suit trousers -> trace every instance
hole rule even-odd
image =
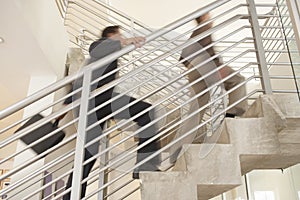
[[[98,120],[100,120],[115,112],[119,113],[114,114],[112,118],[119,119],[128,119],[138,114],[152,105],[148,103],[143,101],[138,101],[133,105],[128,108],[118,112],[122,108],[137,99],[126,95],[122,95],[122,96],[101,108],[99,109],[93,114],[95,116],[88,116],[88,126],[94,123]],[[137,151],[137,163],[138,163],[154,153],[160,148],[159,139],[156,139],[143,147]],[[90,104],[90,109],[91,109],[104,103],[119,95],[119,93],[113,92],[113,89],[111,89],[98,95]],[[160,156],[158,155],[135,169],[135,171],[156,171],[161,161]],[[138,145],[142,144],[157,134],[157,130],[154,124],[149,126],[137,135],[139,139]],[[141,127],[145,126],[153,120],[154,116],[154,110],[152,109],[137,117],[133,121],[137,123]],[[93,130],[88,132],[86,138],[86,142],[91,141],[102,134],[102,131],[104,126],[104,122],[103,122]],[[92,157],[98,153],[99,145],[99,141],[93,144],[85,149],[84,161]],[[85,179],[89,175],[96,160],[96,157],[90,162],[84,166],[83,171],[82,179]],[[84,197],[86,192],[87,183],[83,183],[81,191],[81,197]],[[72,183],[72,173],[68,179],[66,189],[70,188]],[[70,200],[70,191],[68,194],[64,195],[63,200]]]
[[[188,79],[190,83],[197,80],[217,67],[213,61],[209,62],[200,68],[196,68],[195,67],[200,63],[207,59],[206,55],[201,55],[192,60],[192,61],[187,68],[189,69],[195,68],[196,69],[188,73]],[[211,75],[191,86],[195,95],[203,91],[208,87],[218,81],[236,72],[231,68],[225,65],[222,70],[221,74],[217,72]],[[228,104],[229,106],[246,96],[246,88],[244,84],[233,91],[228,95],[229,102]],[[233,88],[244,81],[246,79],[238,73],[230,78],[224,81],[224,89],[227,91]],[[246,111],[247,107],[247,101],[242,101],[226,112],[234,115],[240,116]],[[197,98],[199,108],[205,106],[209,101],[210,97],[209,92],[207,92]],[[200,120],[204,116],[205,110],[200,111]]]

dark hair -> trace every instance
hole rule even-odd
[[[117,33],[120,28],[121,27],[117,25],[115,26],[109,26],[105,28],[102,32],[102,37],[108,37],[109,34],[113,33]]]

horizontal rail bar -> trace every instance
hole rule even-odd
[[[181,105],[180,105],[181,107],[185,105],[200,95],[202,95],[207,92],[213,87],[217,86],[220,82],[225,80],[229,78],[227,77],[223,79],[222,79],[198,94],[194,97],[185,102]],[[138,133],[152,124],[155,123],[163,117],[164,117],[172,113],[174,111],[171,111],[173,110],[169,111],[162,116],[158,117],[160,118],[155,119],[150,123],[143,127],[138,130]],[[154,105],[146,109],[140,113],[139,114],[146,112],[151,109],[153,109],[153,107],[161,103],[165,99],[162,99]],[[207,74],[196,80],[189,84],[193,84],[201,80],[202,80],[210,74]],[[108,132],[104,134],[103,134],[96,139],[98,140],[108,135],[110,133]],[[108,150],[109,149],[105,149],[104,151],[99,154],[101,155],[107,152]],[[223,64],[225,65],[219,67],[215,69],[215,71],[220,69],[221,68],[227,64]],[[183,90],[190,86],[188,85],[186,86],[180,89]],[[127,138],[124,139],[118,142],[119,143],[120,143],[124,142]],[[94,141],[90,141],[92,142],[87,143],[85,147],[86,147]],[[178,91],[171,95],[177,95],[175,94],[181,91]],[[119,128],[117,125],[115,128]],[[128,119],[128,121],[131,120],[133,119]],[[230,79],[231,75],[229,75],[229,77]],[[211,73],[213,73],[214,69]],[[114,129],[111,130],[114,131]],[[201,63],[198,65],[199,66]],[[132,118],[134,118],[133,116]],[[120,126],[122,126],[121,124]],[[135,134],[137,134],[136,132]]]
[[[64,140],[56,146],[52,147],[49,149],[38,155],[37,156],[30,159],[26,161],[26,162],[11,170],[5,174],[0,176],[0,180],[1,180],[5,179],[14,174],[18,172],[24,168],[28,166],[34,162],[35,162],[41,158],[54,151],[58,148],[61,147],[70,142],[75,138],[76,138],[76,134],[73,135],[69,137],[65,140]]]
[[[80,76],[83,76],[84,70],[88,70],[90,67],[92,71],[108,64],[125,54],[135,49],[135,45],[130,45],[120,50],[111,54],[89,65],[83,69],[78,72],[77,74],[71,75],[51,85],[45,89],[40,90],[32,95],[12,105],[5,109],[0,111],[0,119],[2,119],[40,99],[70,83]],[[146,42],[149,42],[165,34],[170,30],[173,30],[181,25],[193,20],[198,17],[222,5],[231,0],[220,0],[210,4],[170,24],[154,32],[146,37]]]
[[[149,96],[167,86],[168,85],[173,83],[186,75],[191,71],[194,69],[189,69],[183,73],[178,77],[177,78],[170,81],[153,91],[152,91],[146,95]],[[103,119],[98,121],[98,122],[93,125],[89,126],[87,130],[89,130],[93,128],[97,125],[104,121],[113,116],[113,112],[111,115],[109,115]],[[139,101],[140,101],[147,97],[143,97],[143,99],[138,99],[125,106],[120,109],[123,110],[134,104]],[[97,109],[101,106],[105,105],[114,100],[120,95],[117,96],[111,99],[112,100],[108,102],[108,101],[104,103],[97,107],[95,108]],[[210,58],[205,61],[207,62],[211,61],[217,57],[219,56],[217,55],[216,55]],[[204,61],[200,66],[206,64]],[[211,74],[209,73],[207,75],[202,77],[206,77]],[[237,43],[232,46],[238,45],[238,43]],[[242,41],[247,39],[248,38],[242,40]],[[138,116],[140,114],[139,112]]]
[[[121,175],[114,179],[109,183],[107,183],[102,186],[95,191],[88,195],[84,198],[82,199],[87,199],[94,195],[95,194],[118,180],[128,174],[137,167],[141,166],[141,165],[150,160],[156,156],[157,156],[162,152],[165,150],[166,150],[179,141],[190,135],[192,133],[207,123],[211,121],[215,118],[220,115],[221,114],[214,116],[207,120],[207,121],[200,124],[193,128],[183,135],[175,139],[175,140],[163,147],[158,151],[154,153],[125,172]],[[158,135],[159,136],[161,135],[159,134],[153,137],[154,138],[149,139],[149,141],[153,139],[153,140],[157,139]],[[234,104],[231,105],[233,106],[230,106],[223,111],[226,111],[236,105]],[[241,100],[247,99],[248,96],[252,95],[252,93],[250,93]],[[197,112],[196,110],[193,114],[193,115],[197,114]]]
[[[28,174],[24,177],[23,177],[10,185],[7,189],[6,187],[5,189],[0,191],[0,196],[4,195],[19,187],[20,186],[25,183],[39,174],[43,171],[45,171],[53,167],[58,163],[56,162],[60,162],[74,155],[74,151],[70,151],[72,152],[69,152],[64,155],[62,155],[56,158],[50,162],[37,169],[29,174]]]

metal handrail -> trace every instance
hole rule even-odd
[[[190,30],[189,31],[178,36],[174,39],[172,41],[168,41],[168,42],[156,47],[145,54],[144,54],[140,57],[136,58],[132,60],[124,66],[121,67],[117,70],[120,71],[121,69],[121,68],[125,67],[146,56],[161,48],[166,45],[170,44],[179,38],[181,38],[183,35],[188,34],[197,29],[198,28],[200,28],[206,24],[211,22],[217,18],[225,14],[228,14],[225,12],[223,13],[212,19],[211,19],[203,24],[201,24]],[[227,11],[232,11],[241,6],[239,5],[232,8]],[[112,74],[112,73],[117,72],[115,69],[114,71],[109,73],[110,74],[105,75],[105,77]],[[99,81],[99,79],[98,79],[93,82],[95,82]]]
[[[85,161],[88,162],[90,161]],[[87,145],[88,145],[88,144],[87,143]]]
[[[171,82],[174,82],[181,78],[182,78],[192,71],[194,69],[190,69],[188,70],[187,70],[179,76],[174,79],[171,80]],[[101,107],[104,106],[118,98],[120,96],[117,96],[102,104],[94,109],[90,111],[90,113],[93,112],[101,106]],[[104,118],[93,125],[92,125],[86,129],[89,130],[100,124],[102,122],[104,122],[104,120],[108,119],[112,116],[110,115],[105,118]],[[150,96],[152,92],[153,93],[154,93],[165,87],[166,85],[171,84],[168,82],[158,88],[154,91],[151,91],[151,93],[148,93],[147,96]],[[132,105],[138,101],[142,100],[147,97],[143,96],[142,98],[138,99],[135,101],[123,107],[122,109],[125,109]],[[219,54],[218,54],[205,61],[207,62],[211,61],[217,57],[218,57]],[[210,75],[212,74],[210,73],[215,73],[215,71],[213,69],[211,72],[206,74],[206,76],[202,76],[202,77],[206,77]],[[142,114],[148,110],[146,108],[145,111],[143,111],[137,115],[135,116],[137,116],[140,114]],[[193,57],[195,55],[191,54],[189,57]],[[206,63],[201,63],[200,67],[201,66],[205,64]],[[105,89],[99,91],[101,91],[101,92],[105,91]],[[238,43],[237,43],[232,46],[238,45]],[[199,52],[195,52],[196,55]],[[244,40],[248,39],[249,38],[245,38]],[[183,62],[184,62],[184,60],[180,61]],[[188,57],[186,58],[187,60],[188,58]],[[173,95],[176,93],[172,94]],[[223,65],[222,66],[223,68]]]
[[[16,104],[5,109],[0,112],[0,117],[1,119],[25,107],[35,101],[40,99],[70,83],[76,79],[76,78],[81,77],[86,70],[97,69],[99,66],[96,65],[101,62],[99,61],[88,66],[84,69],[79,71],[76,75],[72,75],[51,85],[51,86],[28,97]],[[34,158],[29,160],[20,166],[16,168],[9,173],[5,174],[2,178],[7,177],[15,173],[20,170],[24,167],[42,157],[55,149],[53,147],[42,154]],[[118,57],[134,49],[134,46],[132,45],[110,56],[110,58],[105,57],[102,61],[109,63]],[[147,42],[153,40],[166,32],[167,31],[159,31],[155,32],[147,38]],[[206,8],[198,10],[195,14],[202,15],[210,9],[210,6],[207,6]],[[176,26],[180,26],[181,21],[180,20],[166,27],[175,28]],[[185,21],[193,20],[194,16],[183,18],[184,22]],[[74,138],[70,138],[57,146],[62,146]],[[60,115],[56,114],[52,118]],[[216,5],[212,5],[211,7],[216,7]],[[31,130],[27,128],[28,132]],[[46,121],[47,119],[43,120]],[[21,137],[21,135],[18,136]]]
[[[66,155],[58,156],[60,157],[56,158],[50,162],[43,166],[35,170],[21,179],[11,184],[10,187],[7,188],[3,190],[1,190],[0,195],[1,196],[13,190],[19,186],[25,183],[36,176],[40,171],[45,171],[60,162],[64,159],[68,158],[74,155],[75,152],[73,151],[66,153]]]
[[[91,143],[94,141],[92,141],[85,146],[87,146]],[[103,151],[102,153],[104,153]],[[212,59],[213,59],[213,58],[212,57]],[[183,75],[184,75],[184,74],[183,73]],[[154,106],[154,105],[153,104],[153,106]],[[131,117],[131,119],[132,119],[132,118]],[[129,120],[130,120],[130,119],[129,118]],[[87,162],[88,162],[88,161],[87,160]]]
[[[241,6],[242,5],[237,5],[239,6],[235,6],[235,8],[231,9],[230,10],[236,9],[237,8]],[[224,11],[223,15],[226,14]],[[79,5],[78,3],[77,5]]]
[[[201,123],[187,132],[170,143],[163,147],[159,150],[135,165],[136,166],[132,167],[121,175],[109,182],[100,187],[93,192],[88,195],[84,198],[82,199],[87,199],[110,185],[126,175],[132,172],[135,168],[140,166],[153,158],[169,148],[174,144],[178,142],[192,133],[197,130],[201,127],[210,122],[214,119],[218,117],[221,113],[212,117],[206,121],[202,123]],[[252,91],[254,92],[251,92],[246,96],[242,99],[240,101],[236,102],[224,110],[225,112],[240,102],[248,98],[248,97],[253,95],[257,91]],[[145,145],[153,141],[162,135],[162,133],[161,133],[146,141],[148,142],[142,143],[145,144]],[[188,118],[192,117],[193,116],[198,113],[198,110],[192,113]],[[138,149],[137,148],[132,151],[130,151],[128,155],[129,155],[136,151]],[[222,94],[219,98],[223,98],[226,94]],[[99,171],[102,171],[108,167],[106,166]],[[213,103],[208,103],[208,106],[212,104]],[[141,144],[139,147],[142,146]],[[198,93],[197,96],[199,96]],[[171,127],[168,128],[171,129]]]
[[[77,78],[84,75],[84,71],[91,69],[93,71],[112,62],[113,61],[127,53],[135,49],[135,45],[130,45],[116,52],[113,53],[108,56],[88,65],[84,69],[79,70],[77,74],[71,75],[53,84],[46,88],[39,91],[17,103],[12,105],[5,109],[0,111],[0,120],[19,110],[44,97],[61,88],[75,80]],[[168,25],[161,29],[154,32],[146,37],[146,43],[152,41],[168,32],[168,31],[176,28],[183,24],[184,24],[208,12],[213,9],[231,0],[219,0],[219,1],[212,3],[208,5],[203,8],[199,9],[188,15]]]
[[[76,138],[76,134],[73,134],[75,135],[69,137],[65,140],[60,143],[56,146],[49,149],[40,154],[35,157],[28,160],[24,163],[17,167],[7,173],[0,176],[0,180],[3,180],[7,178],[12,175],[28,166],[32,163],[38,160],[43,157],[52,152],[58,148],[63,146],[71,141]]]
[[[236,6],[233,6],[235,7],[229,9],[225,12],[224,12],[213,18],[205,22],[206,23],[212,22],[213,21],[218,18],[231,12],[232,11],[233,11],[243,6],[247,6],[247,4],[240,4]],[[74,23],[80,26],[81,25],[77,23],[79,22],[75,22],[75,21],[71,19],[67,19],[67,20],[71,20]],[[249,17],[245,15],[244,14],[242,18],[245,19]],[[81,13],[88,17],[91,17],[89,16],[84,13]],[[75,16],[76,17],[76,15],[75,15],[71,12],[68,14],[71,14]],[[76,5],[80,6],[79,2],[78,4],[77,2]],[[166,39],[165,39],[164,41],[170,41]],[[92,27],[93,25],[88,22]],[[96,37],[98,37],[95,34],[93,35]],[[94,18],[91,18],[91,20],[94,20]],[[108,19],[104,19],[102,18],[100,19],[106,20]],[[198,26],[199,29],[202,26]],[[72,27],[69,28],[73,29]],[[97,23],[99,23],[98,20]],[[73,35],[74,37],[76,36],[74,35]],[[76,31],[75,28],[74,30]],[[89,8],[85,8],[87,9]],[[88,11],[90,10],[86,10]],[[86,31],[88,31],[87,29]],[[175,42],[174,40],[173,42]]]
[[[100,170],[101,173],[103,171],[112,165],[113,165],[112,163],[102,168],[103,169],[97,169],[94,173],[89,176],[92,177],[100,172],[99,171]],[[249,80],[236,86],[227,92],[229,93],[231,92],[242,85],[249,81],[251,79],[247,79]],[[124,175],[122,175],[120,176],[109,183],[108,183],[102,187],[102,189],[107,186],[108,186],[113,183],[112,182],[116,181]],[[205,91],[203,91],[195,96],[191,101],[196,98],[202,95]],[[196,115],[194,114],[204,109],[203,107],[198,110],[194,112],[195,113],[190,115]],[[165,131],[166,132],[169,130],[164,130],[164,132],[161,133],[156,137],[159,137],[164,134]],[[168,129],[172,129],[174,125],[175,126],[179,124],[178,123],[182,123],[180,122],[176,123],[178,124],[175,124],[168,128]],[[89,178],[82,180],[82,183],[86,182]],[[225,97],[223,96],[227,94],[224,94],[217,98],[219,98]],[[162,151],[166,149],[161,149],[157,154],[162,152]],[[251,95],[254,93],[256,93],[256,90],[249,94]],[[210,106],[213,102],[211,102],[206,106]],[[173,141],[172,144],[169,144],[170,146],[175,143],[177,142]],[[140,164],[135,165],[135,167],[136,167],[143,163],[138,163]],[[244,99],[239,100],[241,101],[235,102],[238,103],[244,100]],[[140,148],[140,145],[139,147],[132,151],[132,152]],[[202,126],[209,122],[206,122],[201,125]],[[233,106],[231,106],[226,109],[226,110],[231,108]],[[125,175],[130,172],[126,171],[128,172],[125,172]],[[101,188],[100,187],[97,191],[101,190]],[[220,84],[220,82],[219,82],[215,84]],[[84,163],[86,163],[90,160],[88,160]],[[86,198],[90,197],[92,194],[87,197]],[[127,162],[125,161],[120,164]],[[221,82],[223,81],[225,80],[221,80]],[[124,156],[124,158],[126,157],[128,156]],[[117,162],[119,161],[116,161],[113,163]],[[200,126],[199,124],[198,129]],[[216,100],[213,101],[217,101],[217,99]],[[234,103],[233,107],[235,105]],[[130,155],[130,154],[131,153],[127,154]],[[238,73],[237,71],[236,73]],[[188,118],[190,118],[189,116]],[[185,120],[187,120],[186,118]],[[155,139],[154,137],[153,139]],[[151,142],[150,140],[149,142]],[[146,146],[146,143],[145,144]]]
[[[276,6],[276,4],[256,4],[257,7],[272,7]],[[247,4],[240,4],[236,6],[235,7],[230,9],[230,10],[227,11],[229,12],[231,10],[233,10],[238,7],[245,6],[249,5]],[[273,16],[271,15],[265,14],[267,15],[260,15],[257,17],[262,18]],[[244,16],[243,19],[247,19],[248,17],[249,16]],[[91,4],[86,2],[86,4],[92,6]],[[118,16],[118,12],[113,12],[116,13]],[[109,8],[111,6],[107,6],[109,10]],[[227,12],[225,12],[221,14],[227,13]],[[150,89],[148,88],[148,90],[152,90]],[[94,8],[98,9],[97,7]]]
[[[64,19],[66,11],[66,5],[65,0],[55,0],[55,2],[58,8],[60,14],[63,19]]]
[[[205,92],[207,92],[207,90],[204,91],[197,95],[197,96],[201,95]],[[220,84],[218,83],[220,82],[216,83],[216,84]],[[87,159],[87,161],[85,163],[89,161]],[[204,108],[200,109],[203,110],[203,109]],[[193,84],[192,82],[191,84]],[[172,112],[171,110],[170,112]],[[162,134],[163,134],[163,133],[162,132]],[[101,137],[101,136],[100,135],[100,137]],[[88,144],[87,143],[87,145],[88,145]],[[102,151],[102,153],[103,153],[103,152]]]
[[[246,28],[246,26],[245,26],[243,27],[242,27],[221,38],[217,40],[214,42],[213,42],[209,45],[208,45],[199,51],[194,53],[194,54],[192,54],[186,58],[182,60],[175,65],[179,65],[177,64],[184,62],[185,60],[191,58],[189,57],[193,57],[193,55],[199,54],[203,52],[209,48],[220,42],[220,41],[229,37],[234,34],[239,32],[240,31],[244,28]],[[221,66],[224,66],[227,64],[227,65],[231,62],[229,61],[225,63],[223,63],[225,64]],[[157,76],[160,74],[162,74],[165,72],[163,71],[159,72],[161,73],[154,75]],[[170,69],[174,66],[172,66],[166,69],[166,70]],[[93,94],[95,95],[91,95],[91,97],[93,97],[98,94]],[[205,37],[206,36],[201,36],[201,38]],[[96,107],[98,108],[95,108],[96,111],[99,107]],[[249,38],[247,39],[251,39],[253,38]],[[247,40],[243,41],[246,42],[246,41]],[[219,55],[218,53],[217,55]],[[234,60],[233,58],[232,60]],[[113,101],[112,99],[111,101]]]
[[[225,15],[234,10],[238,8],[247,5],[245,4],[240,4],[228,10],[228,12],[224,12],[219,15],[218,16],[213,18],[203,24],[205,24],[211,22],[217,18],[221,16]],[[82,7],[83,9],[87,10],[89,9],[76,2],[72,2],[75,4]],[[136,60],[140,59],[141,57],[139,57],[137,58],[132,60],[131,62],[127,63],[128,66],[129,64],[134,62]],[[194,31],[197,27],[198,28],[202,26],[201,24],[195,28],[193,28]],[[168,44],[172,44],[170,43],[175,42],[175,40],[170,41],[172,42],[168,42]],[[152,50],[148,53],[150,54],[151,52],[154,53],[154,50]],[[143,57],[147,56],[145,55],[147,54],[142,54],[142,58]],[[72,20],[73,22],[73,23],[77,24],[78,23]],[[161,46],[166,46],[166,44],[162,44]],[[159,49],[159,47],[155,47],[155,49]],[[122,68],[118,68],[118,71],[122,70],[120,69]],[[99,80],[95,80],[94,82],[98,81]],[[72,14],[72,12],[69,13]],[[95,20],[92,18],[91,18],[91,19]],[[85,15],[87,16],[86,13]],[[67,19],[70,20],[72,19]],[[106,20],[108,19],[103,19]],[[106,76],[107,77],[108,73]],[[190,30],[189,32],[191,32]],[[125,67],[124,65],[123,67]]]
[[[232,21],[233,21],[240,18],[239,16],[236,16],[231,18],[228,22],[225,22],[218,27],[214,27],[214,28],[209,30],[209,31],[204,32],[193,39],[192,39],[185,43],[175,48],[170,52],[168,52],[164,54],[157,58],[157,59],[153,60],[127,76],[125,76],[108,84],[104,87],[99,89],[95,94],[91,95],[90,99],[94,97],[102,92],[106,91],[109,88],[113,87],[117,85],[126,79],[131,77],[149,66],[153,65],[157,62],[166,58],[171,54],[175,52],[179,51],[195,42],[195,40],[201,39],[205,37],[211,33],[219,28],[224,26]],[[176,66],[181,63],[206,50],[211,47],[210,46],[206,46],[208,47],[203,48],[199,51],[194,53],[183,59],[174,66]],[[122,68],[118,68],[106,74],[95,80],[95,81],[91,83],[94,84],[99,81],[108,76],[120,70]],[[120,97],[120,95],[115,97],[101,105],[100,106],[102,107],[109,104],[110,103],[119,97]],[[144,83],[135,86],[131,88],[128,92],[132,91]],[[159,75],[164,73],[164,71],[161,71],[153,77],[150,79],[154,78]],[[242,29],[242,28],[235,31],[228,35],[231,35],[237,32]],[[94,111],[95,110],[91,110],[90,113]],[[97,109],[101,107],[99,107],[94,108]]]
[[[229,76],[219,81],[214,84],[191,98],[190,99],[179,106],[180,107],[190,102],[197,97],[201,96],[207,92],[212,88],[219,84],[223,81],[228,79],[232,76]],[[165,117],[173,112],[174,112],[174,108],[163,115],[155,119],[151,122],[138,130],[133,134],[138,134],[149,126],[154,124],[160,120],[161,118]],[[213,70],[209,73],[196,80],[180,89],[181,90],[183,90],[200,81],[207,77],[218,70],[225,66],[225,64],[222,65]],[[110,130],[103,134],[102,135],[86,144],[85,147],[87,147],[94,143],[97,140],[103,139],[106,136],[111,132],[124,125],[120,123]],[[170,96],[161,99],[159,102],[144,110],[138,114],[133,117],[132,117],[127,121],[131,121],[140,115],[141,115],[158,105],[165,100],[165,98],[170,98]],[[120,144],[128,139],[129,138],[124,138],[116,144],[114,145]],[[109,149],[105,149],[99,154],[102,155],[108,151],[109,151]],[[247,54],[245,53],[250,52],[250,50],[247,51],[241,54],[242,55]],[[202,63],[201,63],[194,67],[198,67],[204,64]],[[176,95],[176,94],[181,91],[178,91],[171,95],[172,96]],[[165,133],[166,129],[162,132]],[[203,111],[203,108],[199,108]],[[179,78],[181,77],[177,77],[177,79]],[[137,148],[141,148],[140,146]]]
[[[219,25],[207,31],[206,31],[194,38],[189,40],[186,43],[182,44],[171,50],[171,52],[168,52],[160,56],[154,60],[141,67],[133,73],[129,74],[125,79],[128,77],[134,76],[136,74],[149,66],[158,62],[166,58],[172,54],[173,52],[177,52],[183,49],[192,44],[197,40],[202,39],[206,37],[217,30],[221,27],[225,27],[225,25],[229,24],[236,20],[240,19],[241,17],[240,15],[236,15],[222,24]],[[105,78],[114,73],[118,72],[124,66],[121,66],[121,67],[110,72],[93,81],[92,84],[93,84]],[[210,45],[203,48],[198,52],[196,52],[183,59],[180,63],[182,63],[187,60],[191,58],[199,53],[203,52],[212,46]],[[103,88],[100,89],[101,92],[104,92],[107,88],[115,86],[124,80],[117,80],[107,85],[107,87]],[[227,35],[230,36],[236,33],[242,29],[247,27],[243,26],[243,27],[230,33],[230,34]],[[134,60],[127,64],[129,64],[134,61],[136,60]],[[176,66],[179,64],[175,65]],[[90,96],[93,97],[95,96]]]
[[[32,115],[35,115],[42,112],[42,111],[46,110],[63,101],[76,93],[80,92],[81,91],[80,87],[79,89],[73,91],[68,94],[60,99],[55,101],[52,103],[48,105],[47,106],[37,110],[35,113],[34,111]],[[23,122],[27,121],[30,117],[26,117],[8,126],[1,130],[0,129],[0,134],[1,134],[13,128],[14,127],[15,127]],[[67,110],[68,111],[71,109]],[[1,161],[0,163],[1,165]]]
[[[67,111],[71,110],[73,108],[77,107],[79,104],[79,102],[74,102],[74,104],[70,105],[67,106],[60,111],[52,114],[46,117],[38,122],[36,122],[33,124],[19,131],[11,137],[5,140],[0,142],[0,148],[2,148],[7,145],[19,139],[35,129],[36,128],[38,128],[44,125],[51,120],[55,119],[61,115],[61,114],[66,112]]]
[[[187,88],[203,80],[207,77],[233,62],[239,64],[246,63],[233,73],[215,83],[186,101],[176,102],[176,107],[169,110],[146,125],[117,142],[87,160],[76,162],[84,165],[96,158],[98,158],[155,123],[177,110],[183,107],[207,92],[220,85],[235,75],[261,64],[258,62],[254,62],[247,58],[257,51],[254,47],[248,44],[254,44],[256,38],[250,37],[246,37],[238,41],[223,41],[226,45],[222,46],[223,49],[208,59],[196,65],[195,68],[200,67],[220,56],[225,57],[224,53],[235,53],[237,48],[240,49],[239,55],[227,56],[230,60],[222,63],[209,73],[192,82],[180,84],[174,94],[164,93],[159,93],[163,97],[146,109],[129,119],[125,120],[106,130],[98,137],[81,146],[82,150],[95,142],[100,140],[106,137],[115,130],[126,125],[131,121],[142,115],[161,104],[168,106],[164,103],[171,103],[172,99],[180,95],[184,96]],[[90,183],[98,179],[99,172],[105,173],[109,173],[114,169],[108,170],[110,166],[121,165],[133,157],[131,153],[146,146],[146,145],[162,136],[166,137],[174,133],[180,124],[188,120],[195,115],[213,105],[230,93],[256,79],[261,79],[264,77],[253,74],[253,75],[229,90],[210,100],[206,105],[182,118],[175,118],[174,121],[164,125],[159,133],[141,145],[128,147],[129,151],[108,160],[109,164],[103,167],[99,167],[95,170],[85,179],[77,181],[79,185],[88,181]],[[170,86],[174,82],[179,81],[194,69],[178,71],[170,76],[171,80],[164,81],[161,85],[154,83],[150,86],[145,86],[145,83],[163,74],[174,67],[178,70],[182,69],[181,64],[186,60],[212,47],[216,47],[220,42],[244,29],[252,28],[251,26],[245,25],[233,31],[188,57],[180,61],[172,63],[156,73],[150,74],[150,78],[139,83],[122,94],[132,91],[134,88],[143,87],[148,93],[143,95],[135,101],[121,108],[110,115],[85,128],[85,131],[89,130],[100,123],[131,105],[152,95],[157,94],[160,90]],[[116,59],[134,50],[135,46],[131,45],[100,60],[85,67],[75,75],[67,77],[53,84],[49,87],[30,96],[4,110],[0,111],[0,119],[4,118],[40,99],[54,92],[81,77],[86,73],[107,65]],[[208,115],[208,119],[194,127],[144,160],[135,164],[133,168],[127,170],[119,176],[113,178],[106,183],[87,195],[84,199],[87,199],[120,179],[137,167],[143,164],[174,145],[185,137],[192,134],[196,130],[211,123],[212,124],[227,111],[239,103],[247,99],[264,91],[259,89],[254,89],[245,96],[226,108],[219,112]],[[162,61],[172,56],[171,52],[165,52],[161,55],[150,58],[149,62],[143,62],[141,67],[129,73],[126,72],[124,76],[92,92],[86,97],[82,98],[86,102],[93,98],[107,89],[116,85],[120,82],[141,72],[147,72],[147,68]],[[162,36],[172,30],[217,7],[228,1],[219,1],[200,9],[185,17],[147,36],[146,44]],[[20,131],[13,136],[1,142],[0,143],[0,148],[10,144],[30,132],[36,126],[41,126],[48,121],[55,118],[79,105],[80,101],[75,101],[72,105],[68,105],[59,111],[50,115],[43,120]],[[0,176],[0,180],[14,174],[22,169],[22,168],[71,141],[78,139],[75,133],[58,145],[48,150],[42,154],[29,159],[8,173],[3,176]],[[19,187],[26,181],[59,162],[58,158],[32,172],[6,189],[1,191],[0,195]],[[192,39],[194,40],[202,39],[220,29],[236,19],[249,19],[249,15],[237,15],[224,22],[223,26],[216,26]],[[50,186],[60,179],[67,176],[77,171],[74,169],[68,171],[52,180],[33,192],[32,191],[23,198],[29,199],[34,195],[41,192],[46,188]],[[0,161],[1,164],[25,151],[42,140],[56,133],[55,131],[31,144],[5,159]],[[187,41],[168,49],[173,52],[178,52],[193,43],[191,39]],[[156,49],[164,45],[176,42],[177,37],[170,40],[161,41],[161,45],[153,45],[154,49],[150,50],[146,49],[145,54],[149,54]],[[136,52],[142,55],[137,58],[129,60],[115,71],[123,69],[131,63],[140,59],[144,56],[144,52]],[[29,119],[25,118],[0,131],[0,134]],[[66,96],[38,110],[41,111],[53,106],[67,98]],[[273,26],[261,25],[256,27],[265,30],[277,30],[280,28]],[[90,114],[103,106],[118,98],[114,97],[107,102],[91,110],[86,111]],[[292,79],[295,77],[287,76],[269,76],[270,79]],[[61,130],[78,121],[78,117],[58,129]],[[71,191],[77,191],[70,188],[53,198],[56,199]],[[275,48],[273,46],[265,52],[285,52]],[[125,186],[124,184],[105,195],[107,197]],[[120,198],[125,198],[140,188],[134,188],[133,191],[129,191]],[[92,84],[110,75],[106,74],[95,80],[88,83]],[[70,156],[75,154],[74,149],[70,152],[60,157],[61,160],[66,156]],[[80,88],[67,96],[84,91],[86,88]],[[273,90],[273,92],[296,92],[285,90]],[[238,48],[240,44],[246,44],[247,42],[248,47]],[[271,37],[266,36],[261,39],[269,41]],[[55,193],[43,198],[45,199],[50,198]],[[276,38],[277,42],[283,41],[281,38]],[[199,27],[199,26],[188,31],[189,33]],[[39,181],[44,178],[39,176]],[[241,61],[236,60],[243,57]],[[272,63],[266,62],[267,65]],[[268,6],[264,4],[260,6]]]
[[[231,74],[225,78],[219,81],[217,84],[223,83],[227,80],[231,78],[242,71],[252,65],[249,63],[232,74]],[[140,130],[135,132],[129,136],[114,144],[114,146],[119,146],[117,145],[121,144],[135,135],[137,135],[140,131]],[[175,110],[179,108],[174,108],[167,113],[157,118],[152,122],[149,125],[153,124],[163,118],[175,111]],[[92,158],[89,159],[84,162],[84,164],[85,164],[94,159],[102,155],[107,152],[100,152]],[[212,86],[202,91],[199,95],[200,96],[206,92],[207,92],[212,88],[215,86]],[[86,147],[87,146],[92,143],[96,140],[98,140],[102,139],[100,136],[99,137],[89,143],[86,144]],[[204,79],[200,78],[191,83],[191,84],[195,84],[200,81]],[[109,135],[109,132],[113,132],[115,130],[109,129],[105,134]],[[204,107],[199,108],[200,111],[207,107],[207,105],[204,105]],[[187,85],[180,89],[180,90],[184,90],[184,88],[188,87],[191,85]],[[160,102],[156,104],[162,103],[161,102],[165,100],[164,99]],[[231,93],[231,91],[228,91],[227,94]],[[106,150],[104,151],[107,151],[112,150],[110,149]],[[213,102],[217,101],[215,100],[211,101]],[[184,105],[180,105],[179,107],[183,106]],[[222,66],[218,67],[221,68]],[[114,158],[110,159],[113,160]],[[217,70],[216,68],[215,72]],[[152,106],[155,107],[155,105]],[[225,65],[228,63],[224,64]],[[174,123],[169,123],[172,124]],[[134,147],[136,146],[131,146]],[[238,59],[237,57],[236,59]],[[183,120],[182,122],[184,122]],[[170,134],[169,132],[168,134]],[[123,153],[125,153],[124,151]]]
[[[285,48],[285,44],[283,42],[285,39],[282,35],[282,27],[279,26],[277,27],[279,30],[269,30],[268,32],[266,28],[264,33],[262,30],[262,35],[264,38],[265,41],[267,39],[269,41],[264,42],[269,45],[265,46],[265,49],[271,48],[272,51],[276,46],[279,42],[283,41],[279,44],[282,45],[282,48]],[[278,53],[274,52],[267,52],[267,53],[266,57],[268,61],[268,65],[271,67],[279,57],[281,53],[279,51]],[[277,14],[271,18],[267,19],[263,26],[265,26],[268,28],[276,27],[273,25],[276,23],[280,23],[279,20],[280,16]],[[277,12],[277,6],[276,4],[272,10],[272,12]],[[283,39],[279,40],[278,37],[279,33]],[[285,15],[288,13],[287,11],[283,14]],[[274,23],[273,20],[276,20]],[[273,39],[269,39],[267,38],[272,38]],[[288,20],[287,18],[286,21]],[[275,36],[273,35],[276,34]]]

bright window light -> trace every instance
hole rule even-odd
[[[298,191],[298,200],[300,200],[300,191]]]
[[[256,191],[255,190],[254,195],[255,200],[275,200],[274,192],[272,191]]]

